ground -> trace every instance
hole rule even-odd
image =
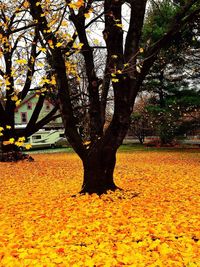
[[[82,179],[82,166],[80,161],[74,153],[42,154],[34,154],[35,162],[0,163],[0,266],[26,267],[53,266],[61,267],[74,266],[118,267],[123,266],[144,267],[162,266],[167,267],[191,267],[200,266],[200,176],[200,153],[194,150],[174,151],[153,151],[149,150],[133,151],[129,149],[125,152],[119,151],[117,158],[117,164],[115,175],[117,185],[125,190],[100,196],[94,195],[72,196],[80,190]]]

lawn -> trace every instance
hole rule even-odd
[[[125,190],[100,196],[94,195],[77,195],[73,197],[80,189],[82,181],[82,166],[80,161],[74,153],[40,154],[33,154],[35,162],[0,163],[0,266],[26,267],[53,266],[61,267],[90,266],[102,267],[106,266],[161,267],[191,267],[200,266],[200,153],[192,150],[176,151],[152,151],[148,150],[134,151],[119,151],[117,159],[117,165],[115,173],[116,184]]]

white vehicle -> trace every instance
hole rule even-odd
[[[32,147],[33,148],[48,148],[53,147],[51,148],[58,147],[67,146],[68,144],[67,139],[66,139],[64,134],[64,130],[49,130],[51,131],[40,129],[42,130],[40,130],[32,135],[33,136],[28,137],[27,140],[26,144],[30,144]]]

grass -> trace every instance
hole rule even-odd
[[[189,152],[187,153],[195,152],[199,152],[200,150],[198,147],[189,146],[185,147],[184,146],[180,147],[148,147],[144,145],[140,144],[122,144],[124,145],[120,146],[119,151],[125,151],[123,152],[130,151],[128,152],[135,151],[144,151],[149,152],[153,151],[162,152],[171,152],[169,151],[178,152]]]
[[[193,153],[200,151],[200,148],[191,146],[191,145],[179,147],[148,147],[144,145],[137,143],[127,143],[129,144],[124,144],[119,147],[118,151],[121,152],[130,152],[143,151],[150,152],[152,151],[163,152],[161,151],[168,152],[172,151],[177,152],[184,152]],[[64,147],[62,148],[56,148],[38,149],[30,150],[25,153],[29,154],[42,154],[61,153],[74,153],[74,150],[70,147]]]

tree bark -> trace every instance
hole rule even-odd
[[[113,150],[113,148],[108,146],[103,148],[98,148],[99,145],[89,152],[87,157],[83,160],[84,174],[84,178],[81,191],[80,193],[88,193],[90,194],[95,193],[99,195],[105,193],[109,190],[114,191],[119,188],[115,184],[113,175],[116,162],[116,151]]]

